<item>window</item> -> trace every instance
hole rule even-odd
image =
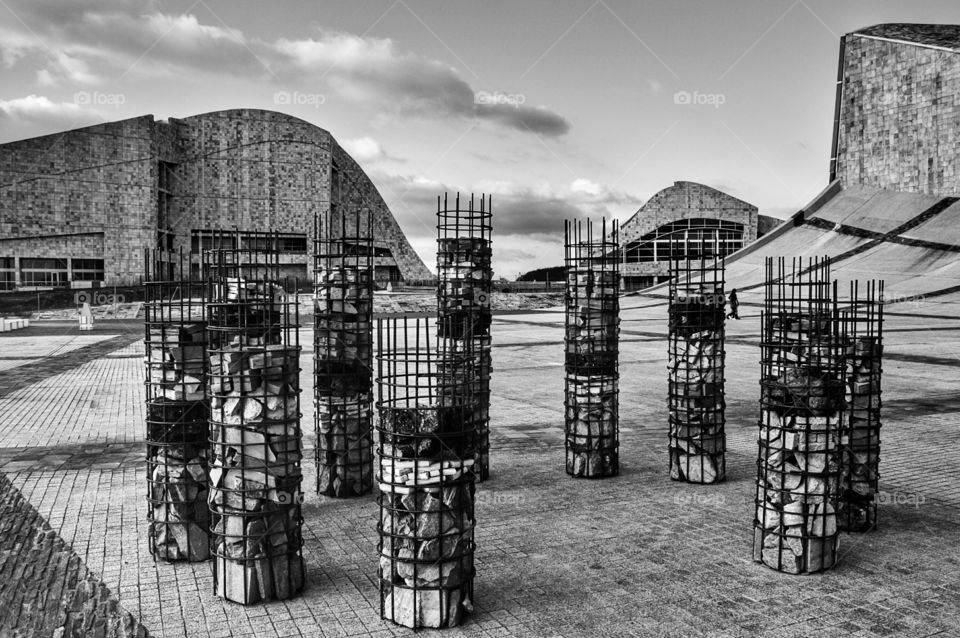
[[[52,287],[60,287],[68,285],[67,266],[67,260],[59,258],[21,258],[20,262],[21,276],[21,285],[25,287],[37,286]]]
[[[222,249],[236,249],[238,238],[240,243],[239,248],[254,251],[275,251],[288,254],[307,254],[307,235],[302,233],[263,233],[244,231],[221,231],[199,230],[191,230],[191,247],[193,252],[197,253],[205,250]]]
[[[74,281],[104,281],[104,259],[73,259],[72,264],[72,277]]]
[[[12,257],[0,257],[0,291],[9,290],[13,290],[15,287],[15,259]]]
[[[158,169],[157,207],[158,223],[157,249],[165,250],[173,250],[174,233],[171,229],[172,203],[172,186],[174,179],[173,171],[175,165],[165,162],[158,162]]]
[[[291,253],[306,254],[307,250],[307,240],[306,235],[282,235],[278,237],[278,248],[280,252]]]
[[[200,253],[207,250],[222,249],[236,249],[236,233],[198,230],[191,230],[191,251],[194,253]]]
[[[671,259],[671,251],[684,250],[684,254],[672,256],[695,259],[724,257],[742,248],[744,228],[741,223],[723,220],[696,218],[679,220],[666,224],[632,242],[625,247],[625,261],[630,263],[664,261]]]

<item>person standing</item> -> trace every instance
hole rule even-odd
[[[729,297],[730,313],[726,315],[728,319],[729,318],[740,319],[738,312],[739,303],[736,290],[735,288],[731,290]]]

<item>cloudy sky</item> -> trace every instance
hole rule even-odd
[[[426,264],[434,265],[436,196],[448,190],[494,195],[495,274],[511,278],[531,268],[562,263],[562,220],[574,217],[629,217],[648,197],[677,180],[701,181],[759,206],[761,213],[782,217],[800,208],[826,185],[839,38],[843,34],[882,21],[960,23],[960,4],[954,0],[549,0],[330,0],[322,2],[79,0],[0,0],[0,142],[150,113],[161,119],[239,107],[282,110],[329,130],[367,170]]]

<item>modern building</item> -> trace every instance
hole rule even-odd
[[[426,279],[433,277],[411,246],[372,182],[329,132],[300,119],[272,111],[238,109],[158,122],[148,115],[0,145],[0,290],[37,287],[89,286],[93,282],[122,285],[138,283],[144,271],[145,249],[160,249],[170,258],[179,253],[210,248],[218,232],[232,231],[239,248],[270,248],[279,250],[285,274],[309,280],[313,260],[315,219],[320,215],[355,212],[360,206],[372,208],[376,275],[379,280]]]
[[[881,24],[858,30],[844,36],[841,42],[830,178],[839,179],[842,187],[856,185],[890,190],[946,196],[960,194],[960,25],[914,24]]]
[[[621,270],[624,286],[630,290],[656,284],[668,277],[671,254],[674,259],[687,257],[726,256],[738,250],[782,221],[760,215],[756,206],[703,184],[685,181],[679,181],[655,194],[628,220],[619,228],[622,257]]]

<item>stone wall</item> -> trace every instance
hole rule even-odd
[[[0,150],[0,256],[17,258],[50,257],[103,258],[107,284],[136,283],[142,271],[143,255],[141,247],[155,241],[156,213],[155,170],[152,143],[153,120],[150,115],[6,144]],[[93,251],[95,242],[79,238],[90,233],[100,237],[100,251]]]
[[[960,195],[960,50],[934,47],[852,33],[843,38],[842,80],[837,138],[837,157],[836,176],[844,186],[860,185],[893,190],[943,195]]]
[[[176,127],[179,146],[179,161],[174,169],[174,191],[171,226],[175,234],[174,247],[189,250],[191,230],[221,230],[272,231],[306,234],[308,254],[294,258],[302,266],[300,276],[306,276],[311,268],[314,218],[329,207],[330,134],[302,120],[276,112],[243,109],[217,112],[171,121],[169,126]]]
[[[333,140],[332,145],[333,159],[339,170],[345,173],[348,179],[344,180],[360,191],[360,199],[374,209],[373,224],[373,237],[377,246],[385,246],[389,248],[404,279],[432,279],[433,275],[412,247],[375,186],[355,161]]]
[[[432,276],[404,236],[382,198],[359,166],[339,147],[328,132],[305,121],[281,113],[240,108],[161,122],[146,116],[0,145],[0,257],[53,257],[104,258],[105,284],[137,284],[143,272],[143,248],[156,246],[158,224],[173,231],[173,249],[190,250],[191,230],[254,230],[304,234],[307,238],[307,255],[288,255],[285,261],[299,276],[307,276],[312,267],[314,217],[329,210],[332,158],[349,173],[375,207],[375,236],[392,250],[404,279],[423,279]],[[169,212],[165,219],[158,219],[159,162],[170,162]],[[101,236],[100,250],[87,250],[91,245],[64,239],[92,233]]]
[[[682,219],[700,218],[715,219],[738,222],[744,225],[744,242],[748,243],[757,238],[757,207],[711,187],[694,182],[678,181],[672,186],[662,190],[649,199],[631,218],[620,227],[620,235],[621,245],[626,245],[665,224]]]

